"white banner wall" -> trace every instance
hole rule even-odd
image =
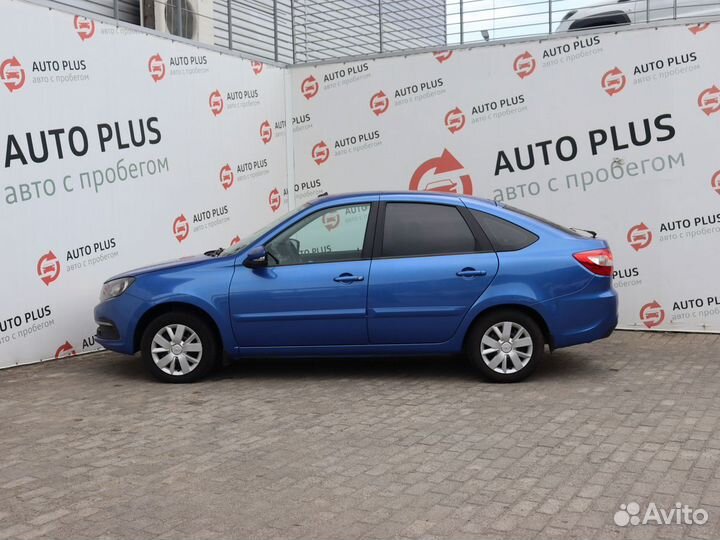
[[[280,195],[286,191],[285,99],[284,70],[16,1],[4,0],[0,22],[0,128],[2,159],[0,205],[3,270],[0,285],[0,367],[95,350],[93,309],[103,281],[114,274],[138,266],[226,246],[253,231],[288,206]]]
[[[609,241],[615,256],[615,285],[620,295],[620,327],[665,330],[720,331],[720,288],[713,274],[720,260],[720,156],[720,24],[696,24],[554,39],[293,69],[293,98],[295,197],[299,203],[324,191],[413,189],[459,192],[494,199],[535,212],[565,225],[593,230]]]
[[[0,243],[4,263],[0,291],[0,368],[95,350],[93,312],[103,280],[126,269],[214,249],[239,240],[275,216],[324,192],[401,189],[452,191],[492,198],[533,211],[567,225],[595,230],[610,242],[616,258],[615,283],[621,298],[621,327],[664,330],[720,331],[720,290],[713,275],[720,256],[714,248],[720,238],[720,57],[720,24],[700,24],[518,43],[285,70],[14,0],[5,0],[0,19],[0,160]],[[288,146],[285,116],[293,133]],[[287,151],[291,149],[295,161],[288,168]],[[288,172],[294,183],[288,198]]]

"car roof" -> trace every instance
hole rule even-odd
[[[495,201],[461,194],[427,191],[397,190],[391,191],[378,191],[348,192],[330,195],[321,195],[310,203],[315,204],[337,201],[341,201],[345,199],[382,196],[385,199],[396,196],[400,199],[406,200],[413,197],[427,201],[428,198],[435,199],[439,202],[444,198],[448,198],[468,200],[481,206],[497,206]]]

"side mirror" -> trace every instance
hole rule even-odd
[[[249,251],[246,256],[245,260],[243,261],[243,265],[249,268],[255,268],[266,267],[268,263],[267,258],[267,252],[263,246],[257,246]]]

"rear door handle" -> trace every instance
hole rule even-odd
[[[484,276],[488,273],[484,270],[477,270],[473,268],[468,267],[461,270],[456,273],[457,276],[462,277],[475,277]]]
[[[350,283],[355,282],[359,282],[364,280],[364,276],[356,276],[348,273],[344,273],[334,278],[334,282]]]

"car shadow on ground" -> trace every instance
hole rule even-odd
[[[365,379],[414,377],[471,379],[477,376],[472,367],[464,358],[457,356],[412,356],[402,357],[325,357],[285,358],[251,358],[238,361],[231,361],[220,370],[214,372],[212,377],[221,379],[244,378],[274,379],[315,378],[321,379],[334,378],[356,378]]]
[[[322,379],[395,379],[408,378],[473,381],[483,380],[470,362],[460,355],[452,356],[349,357],[255,358],[228,361],[222,368],[213,370],[206,381],[239,379],[278,380],[318,378]],[[597,376],[597,371],[608,371],[608,366],[599,363],[596,358],[585,357],[581,351],[556,351],[545,355],[535,371],[526,382],[565,379],[580,380]],[[101,370],[114,378],[138,381],[154,381],[138,356],[130,357],[109,353],[100,353],[104,357],[89,363],[88,368]]]
[[[461,355],[451,356],[364,357],[302,358],[253,358],[240,361],[231,361],[221,369],[213,371],[209,379],[229,380],[234,378],[277,379],[309,378],[328,379],[350,378],[367,379],[423,378],[445,380],[452,379],[468,381],[484,380],[472,364]],[[580,379],[596,375],[598,370],[606,370],[607,367],[583,359],[582,354],[563,352],[546,353],[536,370],[526,381],[555,380],[563,378]]]

